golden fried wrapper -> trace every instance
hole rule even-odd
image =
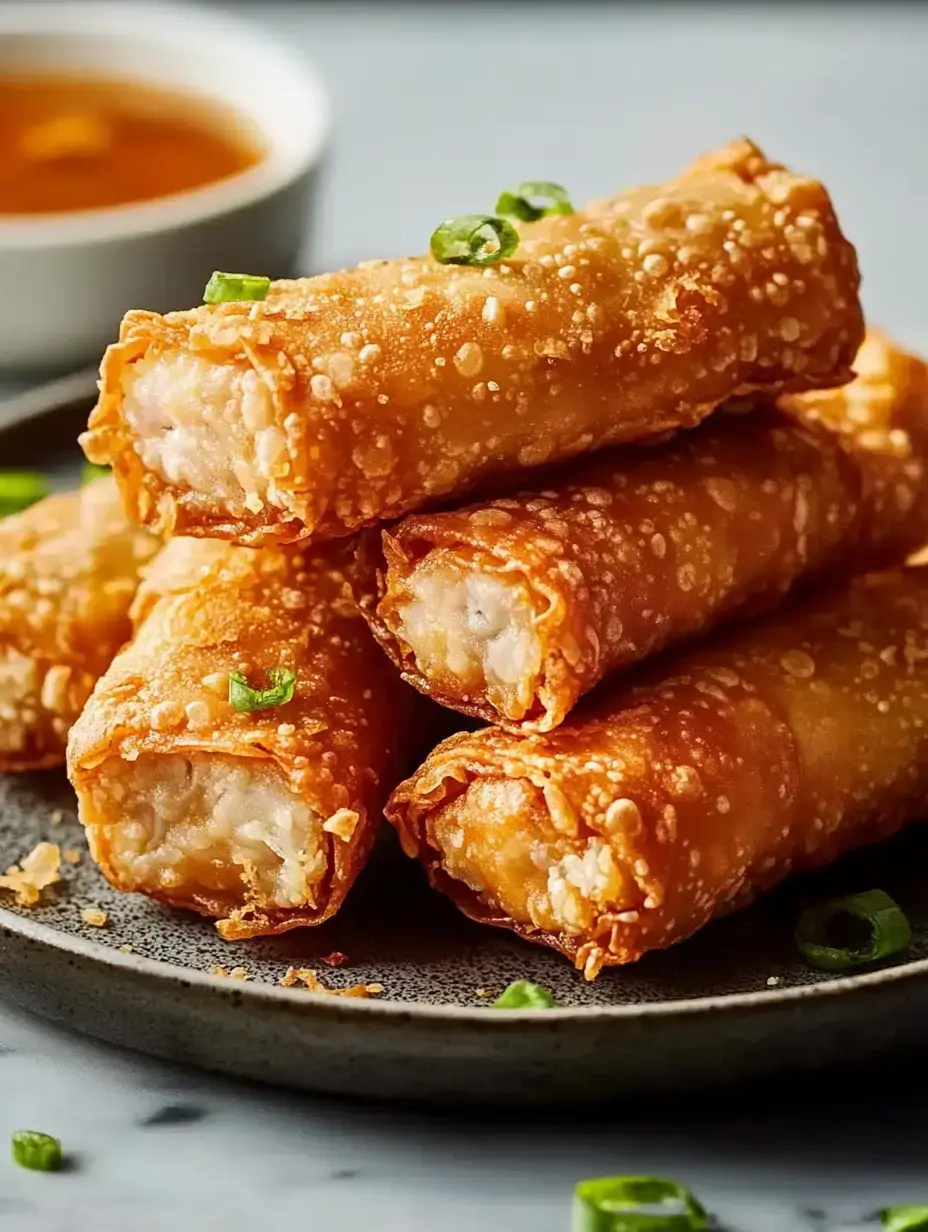
[[[221,935],[235,939],[319,923],[335,914],[366,858],[381,819],[382,804],[398,777],[416,730],[409,720],[415,697],[377,648],[346,592],[341,552],[308,554],[297,549],[248,549],[218,542],[177,538],[167,545],[136,601],[137,633],[99,684],[69,739],[68,766],[94,857],[112,884],[218,918]],[[278,687],[279,693],[247,700],[262,707],[241,711],[230,703],[230,671],[257,692]]]
[[[520,736],[492,728],[452,737],[437,747],[416,774],[395,791],[387,810],[408,854],[422,860],[434,885],[474,919],[503,927],[561,952],[593,979],[602,966],[632,962],[649,950],[671,946],[720,915],[739,908],[792,872],[826,864],[849,849],[881,840],[924,813],[928,776],[924,751],[928,717],[928,568],[876,574],[789,605],[761,622],[717,634],[704,648],[651,667],[635,687],[608,681],[554,732]]]
[[[579,697],[610,673],[646,658],[663,647],[706,631],[731,614],[774,604],[800,578],[828,569],[864,569],[899,561],[928,539],[928,367],[872,331],[857,356],[858,377],[844,389],[795,395],[747,415],[722,415],[658,448],[618,450],[562,468],[528,492],[449,512],[410,515],[391,530],[365,535],[362,605],[376,635],[412,685],[447,706],[515,729],[547,731],[562,723]]]
[[[464,491],[482,481],[678,427],[692,427],[728,398],[758,391],[769,394],[843,384],[863,335],[855,251],[842,235],[824,186],[772,162],[744,139],[711,154],[663,186],[636,189],[572,214],[520,225],[521,244],[511,258],[481,267],[440,264],[432,257],[366,263],[356,269],[273,285],[264,302],[224,303],[171,314],[131,311],[102,363],[100,399],[82,442],[89,458],[112,463],[132,517],[166,531],[256,544],[338,536]]]
[[[141,571],[161,545],[154,536],[128,524],[113,479],[103,478],[75,491],[46,498],[23,512],[0,521],[0,771],[22,771],[64,764],[67,735],[95,684],[130,633],[129,608],[138,587]]]

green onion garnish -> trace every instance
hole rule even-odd
[[[270,286],[270,277],[214,271],[204,290],[204,302],[208,304],[243,301],[263,301],[267,297]]]
[[[564,186],[553,182],[539,181],[526,181],[521,183],[513,190],[504,191],[499,197],[496,206],[497,213],[506,216],[512,216],[527,222],[535,221],[541,218],[554,215],[569,215],[575,212]]]
[[[109,467],[97,465],[89,462],[84,462],[81,471],[81,484],[85,485],[103,477],[110,475],[111,471]]]
[[[237,712],[247,712],[284,705],[293,699],[297,676],[295,671],[280,666],[268,670],[267,674],[272,686],[262,690],[251,687],[243,673],[229,671],[229,683],[228,700]]]
[[[708,1227],[708,1214],[689,1189],[669,1179],[646,1176],[618,1176],[585,1180],[576,1185],[574,1193],[571,1232],[697,1232]]]
[[[469,214],[449,219],[438,226],[431,236],[430,245],[431,251],[436,260],[443,264],[451,264],[480,266],[495,263],[511,255],[518,248],[519,236],[512,224],[502,218],[491,215]]]
[[[49,491],[48,484],[44,476],[35,471],[0,471],[0,518],[19,512],[47,496]]]
[[[512,982],[492,1003],[492,1008],[502,1009],[529,1010],[539,1010],[555,1008],[557,1004],[550,992],[545,988],[526,979],[522,979]]]
[[[811,966],[825,970],[836,971],[872,963],[907,949],[911,940],[911,930],[907,918],[895,902],[883,890],[873,890],[832,900],[807,909],[799,919],[795,932],[796,943],[805,961]],[[828,944],[829,934],[839,922],[853,927],[853,920],[866,926],[867,936],[844,945]]]
[[[928,1228],[928,1205],[900,1205],[887,1208],[880,1212],[881,1226],[889,1232],[922,1232]]]
[[[32,1170],[49,1172],[59,1170],[63,1164],[62,1145],[60,1140],[45,1133],[27,1130],[13,1131],[11,1142],[13,1160],[22,1167]]]

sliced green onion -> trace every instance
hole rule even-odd
[[[208,304],[243,301],[263,301],[267,297],[270,286],[270,277],[214,271],[204,290],[204,302]]]
[[[831,900],[809,908],[801,915],[795,930],[796,943],[805,961],[811,966],[825,970],[836,971],[872,963],[907,949],[911,940],[911,929],[907,918],[890,896],[880,889]],[[844,945],[828,944],[829,931],[843,918],[845,925],[856,920],[867,926],[869,935],[859,942]]]
[[[480,266],[495,263],[511,255],[518,248],[519,236],[514,227],[505,219],[491,215],[469,214],[449,219],[438,226],[430,238],[431,251],[436,260],[443,264],[471,265]]]
[[[526,979],[522,979],[512,982],[492,1003],[492,1008],[503,1009],[518,1009],[539,1010],[553,1008],[557,1006],[555,999],[547,989]]]
[[[19,512],[47,496],[49,492],[48,483],[44,476],[35,471],[0,471],[0,518]]]
[[[928,1227],[928,1205],[900,1205],[887,1208],[880,1212],[881,1226],[889,1232],[924,1232]]]
[[[23,1130],[12,1132],[12,1159],[22,1167],[32,1170],[49,1172],[59,1170],[63,1162],[62,1145],[60,1140],[42,1132]]]
[[[229,683],[228,700],[237,712],[247,712],[284,705],[292,700],[295,690],[296,672],[288,668],[276,667],[268,670],[267,674],[272,686],[263,690],[253,688],[242,673],[229,671]]]
[[[575,212],[565,187],[554,182],[538,181],[526,181],[521,183],[515,189],[505,191],[499,196],[496,206],[496,212],[501,215],[514,217],[527,222],[535,221],[541,218],[554,215],[569,215]],[[543,204],[536,204],[540,200]]]
[[[81,471],[81,481],[82,485],[88,484],[111,474],[111,471],[109,467],[97,465],[89,462],[84,462]]]
[[[690,1190],[670,1179],[647,1176],[618,1176],[585,1180],[578,1183],[574,1192],[571,1232],[698,1232],[708,1226],[708,1214]]]

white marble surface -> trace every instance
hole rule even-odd
[[[924,338],[924,203],[928,181],[924,134],[928,110],[928,8],[880,5],[690,7],[608,5],[290,4],[239,4],[313,51],[332,87],[339,126],[312,263],[325,265],[422,248],[433,224],[448,213],[486,207],[503,184],[531,175],[565,181],[578,198],[672,170],[697,150],[747,130],[781,157],[821,174],[833,189],[846,228],[860,248],[868,311],[914,343]],[[726,1225],[743,1232],[838,1232],[887,1202],[928,1200],[924,1083],[901,1071],[872,1078],[863,1097],[856,1076],[810,1096],[801,1084],[785,1083],[777,1098],[721,1095],[657,1113],[627,1108],[591,1117],[428,1114],[288,1096],[191,1073],[104,1048],[0,1007],[0,1148],[17,1126],[60,1135],[75,1156],[72,1169],[59,1176],[32,1175],[0,1161],[0,1229],[18,1232],[232,1232],[265,1224],[318,1230],[566,1232],[572,1182],[584,1175],[630,1171],[665,1172],[692,1184]]]

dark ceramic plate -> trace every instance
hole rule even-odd
[[[921,872],[928,861],[928,833],[917,829],[885,847],[847,860],[827,873],[788,885],[748,912],[712,927],[688,943],[587,984],[561,958],[470,923],[426,888],[418,871],[386,838],[339,918],[321,928],[267,941],[224,944],[208,922],[111,890],[87,858],[70,791],[61,773],[0,778],[0,867],[17,860],[42,838],[84,853],[46,904],[32,911],[0,910],[0,992],[28,1008],[111,1042],[238,1075],[306,1088],[393,1098],[522,1101],[604,1100],[854,1061],[919,1043],[928,1023],[928,895]],[[876,886],[887,889],[909,912],[916,936],[908,960],[851,978],[824,977],[803,967],[791,942],[795,917],[809,900]],[[42,466],[63,484],[74,478],[80,459],[73,439],[85,422],[91,383],[79,379],[0,409],[0,466]],[[520,976],[549,986],[564,1009],[532,1014],[493,1011],[476,990],[498,990]],[[278,982],[289,965],[314,968],[331,988],[376,981],[385,988],[379,999],[352,1000],[281,988]],[[89,905],[104,907],[111,921],[105,929],[86,926],[80,912]],[[209,974],[211,966],[246,969],[247,983]],[[349,964],[334,969],[324,962],[334,951],[348,955]]]

